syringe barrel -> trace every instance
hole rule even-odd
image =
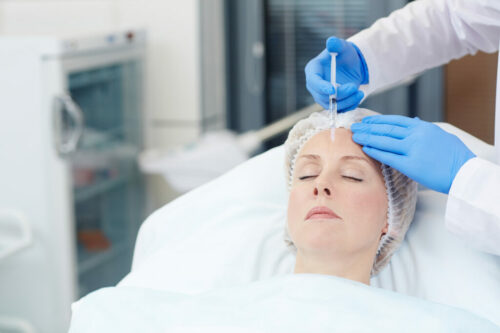
[[[331,84],[335,87],[335,91],[334,95],[336,98],[337,93],[336,88],[337,88],[336,83],[336,58],[337,54],[336,52],[332,52],[330,53],[331,57],[331,81],[330,79]]]

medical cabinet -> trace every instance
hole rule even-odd
[[[143,145],[142,89],[145,45],[145,31],[133,30],[91,37],[62,39],[49,37],[0,37],[0,131],[2,135],[0,145],[0,232],[4,234],[0,241],[0,331],[19,332],[67,332],[73,301],[98,288],[115,285],[130,269],[134,244],[140,224],[145,218],[145,182],[137,167],[136,158]]]

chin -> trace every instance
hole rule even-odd
[[[337,249],[343,247],[343,243],[341,237],[339,237],[338,233],[336,234],[329,233],[324,230],[317,230],[319,231],[305,233],[301,235],[300,246],[300,247],[305,249],[309,251],[319,251],[327,253],[328,252],[336,252]]]

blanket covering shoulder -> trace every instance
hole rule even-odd
[[[369,286],[353,281],[330,276],[313,274],[290,274],[234,287],[217,289],[197,295],[189,295],[143,288],[123,287],[105,288],[92,293],[73,304],[73,314],[70,333],[103,332],[227,332],[245,333],[256,332],[399,332],[495,332],[500,333],[500,328],[489,321],[464,310]]]

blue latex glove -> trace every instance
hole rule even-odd
[[[317,56],[308,62],[305,68],[306,82],[307,88],[316,102],[326,109],[329,107],[329,95],[334,94],[335,90],[333,86],[330,82],[331,62],[331,57],[329,52],[337,52],[336,67],[336,80],[339,85],[337,95],[338,111],[343,112],[355,109],[359,104],[364,96],[363,92],[358,90],[360,85],[368,83],[369,79],[367,66],[363,56],[357,47],[353,43],[334,37],[330,37],[327,41],[326,48]]]
[[[362,123],[354,123],[351,127],[353,141],[364,146],[363,151],[369,156],[396,169],[414,180],[431,189],[447,194],[458,171],[467,161],[475,156],[458,137],[443,130],[438,126],[420,119],[394,115],[378,115],[363,118]]]

